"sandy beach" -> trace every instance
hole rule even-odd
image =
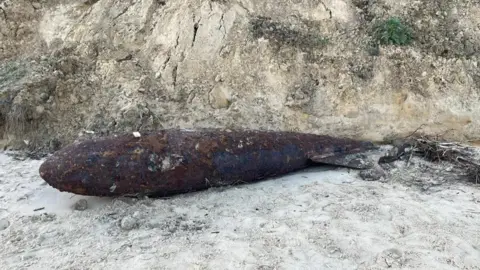
[[[43,160],[16,160],[5,154],[0,154],[0,257],[3,269],[480,269],[480,191],[476,185],[440,179],[423,169],[420,160],[411,163],[408,168],[401,161],[382,181],[365,181],[360,178],[358,172],[341,168],[314,168],[254,184],[210,190],[161,199],[105,198],[84,197],[57,191],[46,184],[38,175],[38,168]]]

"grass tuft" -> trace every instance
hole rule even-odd
[[[399,20],[401,19],[394,17],[388,19],[377,24],[374,28],[374,37],[380,45],[394,45],[401,46],[408,45],[412,42],[413,38],[413,34],[411,29],[406,25]]]

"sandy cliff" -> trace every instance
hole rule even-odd
[[[480,6],[475,1],[337,0],[314,1],[278,0],[259,1],[247,0],[190,0],[166,1],[158,0],[124,1],[114,0],[50,1],[2,0],[0,6],[0,128],[6,145],[22,145],[26,139],[31,146],[53,148],[72,141],[85,129],[100,133],[172,127],[240,127],[311,132],[356,137],[378,141],[407,134],[423,125],[423,131],[431,134],[448,131],[448,136],[455,139],[474,139],[478,137],[480,103],[479,99],[480,75],[478,54],[480,47]],[[405,45],[381,44],[373,31],[387,20],[395,17],[411,31],[412,42]]]

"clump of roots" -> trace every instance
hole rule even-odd
[[[414,139],[411,151],[418,156],[420,156],[426,160],[433,162],[446,161],[465,172],[465,175],[473,182],[477,184],[480,182],[480,163],[478,159],[478,154],[473,147],[457,142],[448,142],[443,140],[433,139],[422,136]]]
[[[430,162],[447,162],[451,164],[472,182],[478,184],[480,183],[480,165],[479,152],[469,145],[457,142],[450,142],[441,138],[441,136],[428,136],[411,134],[403,142],[395,147],[396,151],[380,158],[379,163],[388,163],[402,159],[406,159],[408,164],[412,156],[416,156]]]
[[[12,107],[11,111],[7,114],[6,129],[7,132],[13,134],[21,134],[25,132],[26,132],[27,112],[27,110],[23,107],[25,106],[18,106],[18,105]]]

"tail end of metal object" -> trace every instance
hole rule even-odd
[[[354,169],[364,170],[373,167],[373,163],[366,155],[362,154],[347,154],[343,155],[323,156],[314,156],[309,159],[316,163],[321,163],[325,164],[339,166]]]

